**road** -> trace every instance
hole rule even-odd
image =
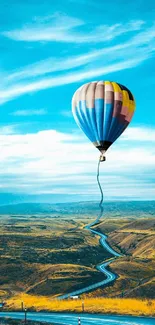
[[[108,270],[107,271],[107,266],[111,263],[117,258],[122,256],[122,255],[113,250],[108,244],[106,240],[107,238],[107,236],[97,231],[92,229],[91,227],[96,224],[96,219],[95,221],[85,227],[85,229],[89,230],[91,232],[95,235],[99,236],[101,245],[103,246],[105,250],[115,256],[107,261],[96,266],[96,268],[106,276],[106,280],[105,278],[104,280],[93,284],[88,286],[74,291],[67,294],[62,295],[56,298],[60,300],[69,298],[69,297],[78,295],[78,296],[86,292],[88,292],[96,289],[104,285],[104,286],[108,284],[116,279],[116,274],[113,273]]]
[[[28,312],[27,314],[27,318],[28,320],[39,321],[48,322],[53,324],[68,325],[78,325],[78,317],[80,316],[81,321],[81,325],[151,325],[155,324],[155,318],[134,317],[130,316],[114,316],[108,315],[86,314],[82,314],[76,315],[78,314],[54,313]],[[0,312],[0,317],[8,317],[14,319],[24,319],[24,313],[14,312]]]

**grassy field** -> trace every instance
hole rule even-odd
[[[60,217],[59,215],[51,216],[47,215],[41,216],[30,215],[26,216],[4,216],[0,216],[0,299],[7,300],[10,309],[10,305],[14,306],[15,301],[21,301],[23,295],[31,299],[37,299],[42,304],[43,298],[53,304],[51,299],[57,296],[88,285],[104,279],[104,275],[95,269],[95,265],[111,257],[99,244],[99,238],[86,230],[84,226],[92,221],[92,217],[88,216],[81,218],[72,216]],[[117,251],[122,252],[124,256],[112,263],[109,267],[120,277],[113,284],[105,288],[103,287],[88,294],[83,295],[82,298],[91,302],[94,297],[102,298],[119,298],[113,302],[127,303],[123,298],[145,298],[150,299],[155,298],[155,280],[154,273],[155,265],[154,246],[155,240],[154,229],[155,219],[151,218],[143,218],[135,220],[133,218],[113,219],[104,220],[95,228],[107,234],[109,242]],[[140,303],[150,304],[147,308],[152,308],[150,302],[144,301]],[[96,304],[97,309],[97,300],[95,300]]]
[[[34,216],[18,217],[5,216],[0,218],[0,291],[1,297],[9,297],[22,292],[26,292],[31,294],[44,295],[56,295],[77,289],[100,280],[104,279],[104,275],[95,269],[95,265],[110,256],[99,244],[98,238],[94,236],[84,229],[85,223],[91,220],[70,219],[62,218],[52,218],[48,216],[43,216],[38,218]]]
[[[100,232],[105,231],[108,235],[108,240],[111,246],[116,250],[121,251],[124,257],[115,261],[110,265],[111,269],[119,275],[119,277],[113,286],[108,287],[103,290],[101,289],[96,290],[96,292],[91,293],[86,296],[100,296],[103,294],[107,297],[119,297],[120,295],[124,297],[155,298],[155,226],[155,219],[145,218],[136,220],[124,219],[124,225],[122,221],[120,226],[120,219],[113,220],[113,223],[109,226],[109,221],[104,221],[97,226],[97,228]]]
[[[90,313],[98,313],[115,314],[132,315],[141,316],[139,315],[148,316],[155,316],[155,300],[148,299],[142,300],[138,299],[134,299],[106,298],[90,298],[74,300],[68,300],[62,301],[54,300],[52,301],[49,297],[45,297],[41,296],[40,297],[31,295],[24,294],[22,295],[8,300],[7,305],[7,309],[20,310],[21,308],[21,302],[23,301],[25,306],[30,310],[40,311],[65,312],[82,312],[82,305],[84,302],[84,311]]]

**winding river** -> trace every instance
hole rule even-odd
[[[100,287],[108,284],[116,279],[116,274],[113,273],[108,270],[107,267],[108,266],[117,258],[121,257],[122,255],[118,253],[110,247],[106,240],[107,238],[107,236],[97,231],[90,228],[96,224],[98,219],[86,226],[85,225],[85,229],[89,230],[92,233],[100,237],[100,242],[101,244],[107,252],[111,253],[114,257],[109,259],[103,263],[96,266],[96,268],[106,276],[106,280],[105,278],[104,280],[93,284],[88,286],[74,291],[57,297],[57,299],[66,299],[72,296],[76,296],[91,291]]]
[[[142,317],[111,315],[88,314],[86,313],[82,314],[66,313],[54,313],[32,312],[27,312],[27,320],[37,321],[41,321],[58,325],[79,325],[77,324],[86,325],[151,325],[155,324],[155,318],[149,317]],[[101,264],[97,265],[97,269],[106,275],[106,279],[102,281],[73,292],[60,296],[59,295],[59,299],[65,299],[70,297],[74,295],[79,295],[85,292],[88,292],[99,287],[107,284],[111,282],[116,279],[116,275],[111,272],[107,270],[107,266],[115,259],[122,256],[113,250],[108,244],[106,240],[107,236],[95,230],[91,229],[92,226],[96,224],[96,222],[94,222],[89,225],[85,227],[95,235],[100,236],[100,241],[103,247],[115,257]],[[24,313],[20,312],[0,312],[0,318],[6,318],[19,319],[24,320]],[[80,322],[78,321],[80,316]]]

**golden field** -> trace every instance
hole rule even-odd
[[[63,300],[59,301],[57,300],[53,300],[49,297],[41,296],[35,296],[26,294],[22,294],[11,298],[7,300],[7,309],[12,310],[21,310],[21,302],[23,302],[25,307],[29,310],[55,312],[82,312],[82,304],[84,303],[84,312],[94,313],[117,314],[130,315],[141,316],[139,315],[148,316],[155,316],[155,300],[148,299],[142,300],[138,299],[120,298],[92,298],[72,300]]]
[[[94,235],[84,228],[86,224],[90,223],[94,219],[89,216],[81,218],[74,216],[55,217],[45,216],[1,216],[0,223],[0,301],[17,297],[22,294],[26,294],[30,296],[44,297],[55,298],[59,295],[65,294],[103,280],[105,275],[96,269],[96,265],[109,258],[112,257],[99,243],[99,237]],[[114,273],[119,274],[117,280],[109,286],[99,288],[89,293],[82,295],[83,299],[102,297],[107,298],[122,298],[155,299],[155,279],[154,275],[155,263],[155,237],[154,233],[155,225],[155,218],[149,218],[132,219],[122,218],[105,218],[94,228],[108,235],[108,240],[111,246],[116,250],[124,254],[124,256],[112,262],[110,268]]]

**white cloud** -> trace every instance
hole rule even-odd
[[[142,43],[143,42],[145,44],[149,43],[151,41],[155,41],[155,22],[152,26],[138,33],[133,38],[132,44],[133,42],[133,44],[137,44],[137,45]],[[154,43],[153,44],[154,46]]]
[[[25,110],[17,110],[11,113],[11,115],[16,116],[33,116],[46,115],[47,113],[48,112],[44,109],[29,109]]]
[[[140,57],[129,59],[124,60],[124,59],[117,63],[112,63],[108,65],[97,67],[99,68],[89,70],[83,68],[81,72],[67,73],[61,76],[45,78],[42,78],[41,80],[34,82],[23,83],[17,84],[14,86],[12,86],[0,91],[0,104],[3,104],[8,101],[22,95],[29,93],[34,92],[45,89],[51,88],[62,85],[65,85],[78,82],[81,81],[86,80],[106,74],[130,68],[136,66],[148,58],[148,54],[146,53]]]
[[[0,162],[1,188],[9,190],[19,191],[27,193],[53,193],[85,195],[97,196],[99,192],[96,181],[96,171],[99,154],[98,150],[82,135],[61,133],[54,130],[47,130],[32,134],[5,134],[1,132],[0,137]],[[139,137],[147,131],[155,135],[155,130],[151,130],[142,128],[130,128],[130,132],[126,132],[125,136],[113,145],[107,154],[107,161],[101,165],[101,180],[105,192],[106,198],[112,198],[116,196],[150,198],[151,194],[155,193],[155,188],[154,183],[151,179],[155,171],[155,150],[148,140],[148,144],[145,148],[139,144]],[[155,143],[155,136],[153,139]]]
[[[8,83],[12,81],[16,81],[21,80],[32,77],[36,77],[49,74],[55,72],[63,71],[81,67],[87,64],[94,62],[102,58],[106,59],[106,63],[109,62],[109,56],[113,59],[126,58],[131,58],[133,51],[133,46],[135,46],[134,50],[136,51],[134,56],[139,56],[143,53],[145,48],[145,54],[151,54],[154,50],[153,46],[150,48],[144,47],[146,42],[142,39],[145,33],[147,36],[147,40],[152,41],[154,33],[154,26],[150,30],[145,32],[141,32],[136,36],[130,39],[126,42],[117,44],[113,46],[105,47],[95,50],[77,56],[65,57],[61,58],[50,57],[44,60],[34,63],[16,71],[10,72],[8,76],[4,75],[3,80],[4,83]],[[153,45],[151,42],[151,46]]]
[[[14,126],[2,126],[4,127],[0,127],[0,135],[6,135],[13,134],[15,131]]]
[[[95,43],[99,42],[99,43],[111,40],[120,35],[131,32],[139,30],[144,24],[144,22],[140,20],[138,21],[131,21],[123,24],[116,24],[111,26],[105,25],[101,25],[95,26],[88,22],[87,24],[80,19],[79,19],[62,14],[58,14],[51,16],[40,18],[31,24],[28,24],[19,29],[9,31],[5,31],[1,34],[16,41],[23,41],[34,42],[38,41],[40,42],[44,41],[48,42],[87,43],[93,42]],[[81,30],[81,26],[88,31],[84,33]]]
[[[155,129],[151,128],[143,127],[131,127],[133,128],[128,128],[124,134],[122,135],[125,140],[133,141],[131,140],[133,140],[145,142],[154,142],[155,140]]]
[[[133,35],[131,38],[127,37],[122,44],[122,42],[112,46],[105,47],[75,56],[54,58],[56,57],[48,58],[24,67],[16,71],[10,71],[8,75],[4,74],[4,75],[1,81],[0,100],[0,104],[2,104],[24,94],[40,91],[40,90],[69,84],[81,81],[83,82],[95,78],[108,74],[118,71],[135,67],[154,55],[155,48],[154,35],[154,26],[143,29],[143,22],[139,21],[128,22],[126,25],[119,25],[119,29],[123,30],[125,28],[133,31],[138,30],[138,33]],[[66,26],[82,24],[79,20],[74,23],[71,18]],[[119,36],[115,34],[115,26],[111,27],[111,35]],[[63,25],[67,24],[65,19]],[[102,29],[101,26],[97,28]]]
[[[45,60],[40,61],[27,66],[20,70],[11,72],[8,76],[3,77],[3,82],[7,84],[8,83],[12,81],[16,81],[25,79],[31,77],[36,77],[49,74],[50,73],[68,70],[75,68],[81,67],[86,64],[90,63],[95,60],[100,58],[100,57],[109,54],[107,53],[112,53],[112,51],[118,51],[125,47],[123,46],[125,45],[120,45],[118,46],[110,47],[92,51],[85,54],[82,54],[78,56],[74,56],[65,58],[58,58],[52,57]]]

